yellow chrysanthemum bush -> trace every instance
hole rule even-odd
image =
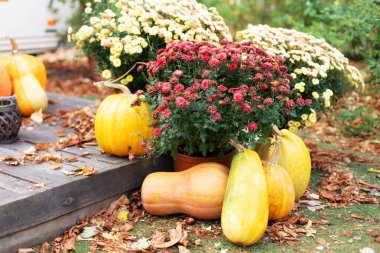
[[[85,54],[95,59],[105,79],[118,77],[134,66],[136,62],[147,62],[156,56],[158,49],[164,48],[167,42],[173,40],[188,41],[192,40],[213,42],[217,43],[222,39],[232,39],[227,26],[219,15],[215,8],[208,8],[194,0],[152,0],[148,1],[138,0],[97,0],[87,3],[83,15],[83,25],[77,32],[69,28],[67,40],[76,42],[77,46],[81,48]],[[121,84],[128,84],[132,90],[142,88],[145,83],[142,75],[137,73],[138,68],[121,80]]]
[[[363,78],[359,70],[349,64],[349,62],[340,51],[330,45],[323,39],[318,39],[310,35],[293,30],[281,28],[273,28],[266,25],[249,25],[247,29],[237,32],[237,41],[253,41],[255,45],[262,48],[271,54],[284,56],[286,60],[285,65],[289,68],[288,72],[291,76],[290,86],[293,91],[293,100],[297,103],[308,103],[312,107],[297,107],[300,109],[288,123],[289,129],[294,131],[303,126],[306,126],[316,121],[316,112],[325,110],[334,104],[349,91],[356,88],[361,89],[365,88]],[[295,120],[302,114],[302,121]]]

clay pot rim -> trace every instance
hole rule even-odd
[[[184,159],[198,160],[211,159],[215,158],[216,159],[225,159],[225,158],[235,154],[236,150],[234,150],[230,152],[225,154],[222,156],[210,156],[202,157],[185,155],[186,154],[177,153],[176,156],[180,156]],[[174,158],[176,159],[178,157]]]

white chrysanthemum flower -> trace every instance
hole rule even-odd
[[[255,42],[255,44],[269,52],[282,55],[290,60],[291,63],[302,62],[308,67],[294,69],[295,74],[302,74],[309,77],[322,79],[327,77],[327,71],[336,69],[345,72],[352,84],[358,87],[364,87],[364,82],[361,73],[354,67],[349,65],[349,62],[340,51],[330,45],[323,39],[318,39],[310,35],[293,30],[281,28],[272,28],[266,25],[256,25],[258,26],[249,25],[247,29],[237,32],[237,40],[251,40]],[[288,55],[283,54],[285,50]],[[353,76],[352,72],[356,72]]]

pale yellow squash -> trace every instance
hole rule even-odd
[[[246,245],[251,245],[258,241],[263,235],[267,227],[269,210],[268,198],[268,194],[265,176],[260,158],[255,151],[249,150],[243,150],[234,156],[231,166],[222,208],[221,223],[223,232],[227,239],[237,244]]]
[[[47,88],[46,87],[47,79],[47,73],[46,68],[43,62],[38,58],[32,55],[25,54],[21,54],[19,53],[17,44],[15,40],[7,37],[6,39],[8,39],[12,47],[12,55],[8,55],[0,56],[0,66],[7,68],[9,64],[10,64],[14,61],[14,57],[17,56],[23,58],[27,65],[30,70],[34,75],[43,89]]]
[[[280,145],[278,163],[279,165],[287,170],[292,178],[293,183],[295,192],[295,198],[297,202],[307,189],[309,183],[311,172],[311,160],[310,155],[308,149],[304,143],[301,138],[287,130],[284,129],[274,134],[279,135]],[[267,144],[262,144],[257,147],[256,150],[263,161],[264,160],[268,160],[272,155],[274,150],[275,145]]]
[[[33,73],[30,69],[27,61],[23,57],[19,55],[14,55],[11,63],[7,67],[8,72],[12,80],[13,84],[14,93],[17,99],[18,104],[21,115],[25,116],[29,116],[33,113],[41,109],[43,110],[47,107],[48,103],[47,95],[45,91],[41,86],[37,79]]]
[[[269,220],[276,220],[284,218],[289,215],[294,206],[295,200],[295,193],[293,184],[292,179],[288,172],[282,167],[277,164],[279,154],[280,144],[277,136],[277,140],[274,152],[271,158],[267,161],[263,161],[263,166],[266,177],[267,186],[268,190],[269,206]]]

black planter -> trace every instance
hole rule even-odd
[[[17,138],[21,123],[21,116],[18,109],[18,105],[15,96],[10,96],[8,97],[0,97],[0,144],[7,144],[15,142]]]

